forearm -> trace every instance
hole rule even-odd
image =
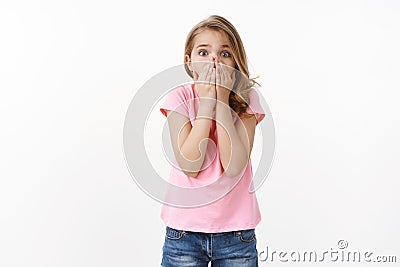
[[[204,161],[208,144],[209,138],[210,129],[212,121],[213,106],[208,103],[204,101],[205,102],[200,102],[200,106],[195,120],[192,128],[186,139],[184,141],[180,148],[180,150],[182,157],[180,166],[183,170],[188,172],[187,174],[193,177],[197,176],[197,173],[200,171]]]
[[[217,133],[218,139],[218,148],[219,150],[221,163],[225,171],[225,174],[230,177],[234,177],[240,174],[245,166],[247,165],[249,157],[248,152],[248,144],[244,144],[241,139],[236,129],[231,112],[230,106],[223,102],[228,102],[228,101],[218,102],[216,106]]]

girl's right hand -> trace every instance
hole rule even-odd
[[[193,78],[195,82],[195,86],[199,97],[204,99],[207,98],[214,104],[216,103],[216,70],[213,63],[201,63],[204,64],[200,69],[200,73],[197,73],[194,69],[193,74]]]

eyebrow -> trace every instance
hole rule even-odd
[[[203,47],[208,47],[211,45],[207,44],[200,44],[196,46],[196,48]],[[230,46],[226,44],[220,46],[222,47],[226,47],[230,48]]]

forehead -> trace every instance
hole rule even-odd
[[[230,45],[229,39],[226,33],[222,31],[214,30],[210,29],[206,29],[201,32],[195,36],[194,41],[194,45],[204,43],[204,44],[217,45]]]

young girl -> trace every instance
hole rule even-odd
[[[187,205],[175,206],[164,204],[160,215],[166,226],[165,239],[161,265],[165,267],[194,266],[207,266],[210,261],[212,266],[258,266],[258,253],[256,247],[255,228],[261,220],[259,208],[255,193],[249,193],[253,174],[250,159],[256,126],[265,116],[254,87],[255,81],[249,78],[246,54],[240,37],[234,26],[223,17],[214,15],[195,25],[188,35],[186,42],[184,59],[186,72],[193,78],[194,83],[177,87],[168,94],[160,110],[167,117],[172,146],[177,164],[170,172],[169,182],[186,189],[209,189],[188,194],[173,194],[172,198],[179,199]]]

